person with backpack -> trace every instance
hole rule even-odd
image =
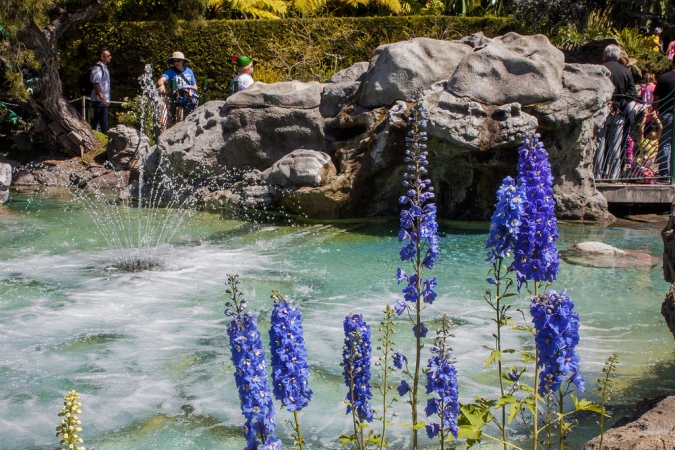
[[[93,115],[91,119],[91,126],[93,130],[99,129],[104,135],[108,130],[108,110],[111,98],[110,93],[110,76],[107,65],[111,60],[111,54],[108,49],[103,48],[99,51],[97,63],[90,69],[89,79],[92,86],[90,94],[93,110]]]
[[[160,94],[166,93],[165,83],[170,83],[172,87],[172,92],[174,96],[174,105],[186,115],[194,111],[198,106],[197,83],[196,78],[192,70],[188,66],[189,60],[185,58],[182,52],[174,52],[171,57],[167,59],[167,63],[170,67],[163,72],[158,81],[158,90]]]

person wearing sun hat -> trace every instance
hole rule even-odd
[[[167,59],[168,68],[161,75],[157,83],[159,94],[165,94],[165,83],[170,83],[175,90],[175,105],[183,107],[186,115],[190,113],[198,106],[197,89],[197,83],[196,78],[192,70],[186,65],[190,62],[185,58],[183,53],[178,51],[173,53],[171,57]]]
[[[246,56],[238,56],[232,58],[232,62],[236,62],[237,76],[232,80],[230,88],[233,93],[244,90],[253,84],[254,82],[252,75],[254,71],[254,61],[250,58]]]

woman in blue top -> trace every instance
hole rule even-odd
[[[167,64],[171,66],[164,71],[158,81],[158,90],[160,94],[165,94],[165,82],[175,82],[175,86],[177,97],[175,100],[176,104],[185,107],[185,114],[189,114],[196,108],[198,103],[197,96],[197,82],[193,71],[188,67],[186,67],[189,62],[184,56],[182,52],[174,52],[172,56],[167,59]]]

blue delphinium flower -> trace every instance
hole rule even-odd
[[[513,250],[522,222],[522,217],[526,201],[526,194],[524,186],[516,183],[511,177],[507,176],[503,181],[501,186],[497,192],[497,203],[491,219],[489,234],[486,244],[486,248],[492,248],[487,257],[489,261],[494,261],[500,258],[504,259],[510,256],[510,252]]]
[[[371,335],[370,326],[365,322],[361,314],[350,314],[345,318],[344,323],[345,344],[343,350],[343,361],[345,382],[349,390],[346,399],[348,403],[347,413],[354,411],[360,422],[370,422],[374,419],[369,401],[372,397],[372,393],[370,381],[371,345]]]
[[[579,341],[579,318],[577,313],[573,311],[574,304],[564,291],[559,293],[554,290],[550,290],[544,294],[531,297],[530,310],[536,332],[535,342],[539,355],[539,367],[543,368],[540,372],[539,387],[538,391],[542,395],[557,392],[565,377],[569,376],[568,381],[572,382],[580,391],[584,391],[584,381],[580,374],[579,366],[580,358],[574,350]]]
[[[246,305],[246,301],[238,287],[239,282],[238,275],[227,275],[229,289],[225,290],[230,296],[225,314],[234,319],[226,326],[231,349],[231,358],[235,368],[235,381],[239,394],[242,412],[246,420],[244,428],[244,436],[247,442],[244,450],[258,450],[260,444],[264,450],[281,450],[281,441],[273,434],[276,427],[276,418],[267,378],[265,354],[258,329],[256,317],[250,312],[244,312]]]
[[[518,175],[517,184],[524,187],[527,200],[514,251],[515,256],[513,266],[517,273],[519,289],[526,280],[533,280],[537,282],[546,281],[551,282],[555,280],[559,269],[559,254],[555,244],[558,237],[557,221],[554,214],[555,204],[552,187],[553,179],[547,153],[539,139],[539,134],[530,134],[524,138],[524,143],[519,149]]]
[[[233,363],[235,367],[235,379],[240,398],[242,412],[246,420],[244,433],[247,443],[245,450],[251,450],[258,449],[260,444],[267,446],[280,444],[274,435],[276,420],[273,402],[267,379],[265,354],[258,329],[256,319],[250,311],[236,316],[227,326],[227,332],[229,337]]]
[[[406,195],[399,198],[399,203],[408,207],[401,211],[399,242],[403,242],[400,254],[401,261],[413,261],[417,273],[410,276],[400,269],[397,270],[397,282],[408,281],[403,291],[405,301],[417,304],[418,299],[431,305],[437,296],[434,290],[436,286],[435,277],[425,281],[420,277],[422,267],[432,269],[439,255],[438,226],[436,220],[436,204],[426,202],[434,198],[434,190],[427,176],[428,154],[426,150],[427,132],[423,131],[427,123],[424,107],[418,103],[408,120],[411,128],[406,139],[406,156],[404,160],[407,164],[407,171],[404,175],[403,185],[406,189]],[[395,309],[400,316],[408,308],[398,303]]]
[[[450,322],[448,316],[444,315],[441,329],[438,330],[434,345],[430,350],[432,355],[428,362],[427,380],[426,389],[427,394],[436,394],[437,396],[428,399],[425,410],[426,416],[438,415],[442,423],[432,423],[425,426],[429,438],[438,437],[444,441],[449,431],[456,439],[458,435],[458,425],[457,421],[459,412],[457,375],[453,359],[450,352],[450,348],[446,346],[446,341],[450,336]]]
[[[274,395],[289,412],[298,411],[307,405],[312,397],[312,391],[308,385],[310,373],[303,334],[302,315],[298,308],[292,307],[287,300],[281,296],[278,292],[274,292],[274,306],[271,316],[271,327],[269,332],[270,338],[273,390]]]

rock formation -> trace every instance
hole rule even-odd
[[[139,131],[122,125],[119,125],[107,131],[108,141],[106,148],[106,152],[108,160],[116,171],[134,169],[138,169],[141,161],[147,158],[150,152],[151,145],[149,139]]]
[[[9,186],[11,185],[12,177],[12,167],[8,164],[0,162],[0,204],[7,202],[9,198]]]
[[[250,205],[284,206],[292,212],[323,218],[342,218],[397,213],[402,179],[406,122],[413,90],[422,89],[421,101],[428,112],[429,166],[440,217],[460,219],[489,219],[494,203],[494,193],[504,176],[515,174],[518,147],[524,132],[539,132],[549,152],[555,180],[554,186],[558,217],[570,219],[612,220],[605,198],[595,189],[591,168],[597,134],[608,113],[606,105],[614,89],[603,66],[564,63],[564,56],[542,36],[523,36],[513,33],[490,40],[479,33],[454,42],[419,38],[378,47],[369,62],[357,64],[334,75],[330,83],[285,82],[270,84],[259,83],[220,102],[208,102],[160,137],[154,156],[170,162],[173,171],[183,173],[207,170],[220,173],[234,169],[244,172],[256,170],[268,175],[254,176],[220,197]],[[288,155],[314,154],[313,170],[322,171],[319,182],[305,182],[303,177],[282,175],[303,172],[292,167],[296,164],[307,164],[308,159]]]
[[[602,449],[599,448],[599,437],[595,438],[583,446],[584,450],[657,450],[675,448],[675,396],[666,398],[636,420],[624,426],[608,430],[603,437]]]
[[[661,232],[662,239],[664,248],[663,253],[663,272],[665,281],[671,283],[670,289],[665,298],[661,308],[661,312],[671,333],[675,336],[675,285],[672,283],[675,283],[675,204],[673,204],[673,210],[665,227]]]

